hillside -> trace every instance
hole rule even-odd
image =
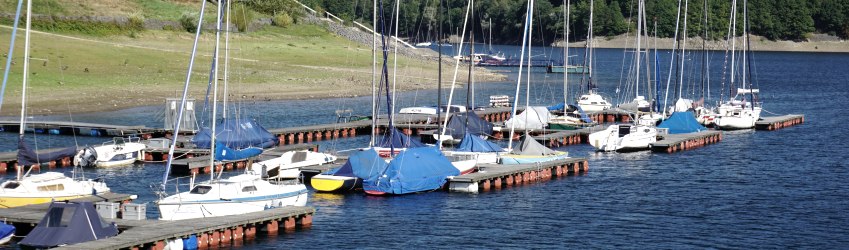
[[[30,114],[49,114],[111,110],[143,105],[159,105],[168,97],[174,97],[184,83],[194,34],[181,30],[118,30],[114,32],[92,32],[73,30],[55,30],[34,28],[31,38],[31,72],[28,105]],[[264,25],[252,31],[230,34],[229,94],[240,100],[251,101],[366,95],[371,93],[371,48],[330,32],[324,22],[302,22],[285,27]],[[197,11],[200,4],[190,4],[186,1],[91,1],[70,0],[51,2],[33,10],[52,10],[34,14],[79,16],[108,14],[117,17],[141,13],[146,17],[159,17],[163,20],[173,20],[179,8]],[[425,55],[416,58],[400,57],[398,61],[398,86],[402,89],[435,88],[437,74],[435,61],[422,59]],[[205,31],[201,37],[192,78],[191,91],[194,98],[202,99],[206,89],[215,39],[214,32]],[[2,115],[16,114],[20,107],[21,79],[23,48],[23,30],[18,33],[12,69],[2,109]],[[0,48],[7,50],[10,38],[10,27],[2,26],[0,34]],[[11,1],[4,1],[2,12],[14,13],[14,6],[9,7]],[[483,72],[478,79],[496,79],[502,76]]]

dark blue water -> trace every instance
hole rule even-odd
[[[726,132],[721,143],[675,154],[654,154],[646,152],[624,154],[596,153],[587,145],[563,147],[573,156],[589,158],[590,170],[587,174],[481,194],[430,193],[395,197],[368,197],[361,194],[312,194],[310,204],[318,209],[311,229],[246,243],[243,249],[312,248],[552,248],[557,247],[614,248],[846,248],[849,244],[849,212],[849,193],[845,184],[849,176],[849,157],[844,156],[849,140],[844,109],[849,103],[849,54],[756,52],[756,74],[766,111],[778,114],[800,113],[807,115],[805,124],[776,131],[744,131]],[[333,110],[350,108],[361,114],[369,113],[370,97],[354,98],[243,103],[242,109],[270,128],[331,122],[335,120]],[[122,168],[92,169],[89,174],[103,176],[114,191],[139,194],[139,202],[151,202],[154,198],[147,185],[160,181],[163,165],[154,163]],[[161,122],[146,115],[155,116],[161,107],[144,107],[117,112],[73,115],[75,121],[161,126]],[[601,91],[613,96],[619,83],[623,51],[599,49],[598,83]],[[562,75],[547,75],[534,68],[531,104],[551,104],[561,101]],[[506,82],[478,84],[477,104],[485,104],[489,94],[515,94],[515,72],[507,72],[512,80]],[[433,105],[436,91],[403,92],[398,98],[399,106]],[[320,142],[322,149],[336,150],[365,145],[366,137]],[[38,135],[39,146],[75,145],[72,137]],[[1,133],[3,150],[15,148],[15,134]],[[78,144],[98,143],[106,138],[77,137]],[[721,69],[721,52],[716,52],[711,68]],[[156,217],[156,210],[151,204],[148,217]],[[65,117],[36,117],[32,119],[69,119]],[[668,64],[668,54],[661,58]],[[711,78],[720,79],[720,72]]]

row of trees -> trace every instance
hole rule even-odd
[[[775,40],[803,40],[812,32],[826,33],[849,39],[849,1],[843,0],[747,0],[751,33]],[[462,28],[467,1],[451,0],[408,0],[400,2],[400,14],[399,33],[416,41],[428,41],[435,40],[441,12],[443,34],[458,34]],[[478,37],[489,37],[490,29],[495,43],[510,43],[520,40],[526,12],[527,1],[513,0],[475,0],[475,14],[473,20],[477,23],[475,31]],[[689,0],[687,4],[688,36],[703,36],[706,30],[708,39],[721,39],[727,36],[733,0]],[[632,31],[636,25],[636,0],[594,0],[592,10],[595,36],[613,36]],[[538,0],[535,5],[534,32],[535,42],[546,43],[562,39],[563,29],[563,0]],[[320,11],[327,11],[344,19],[371,24],[373,0],[302,0],[304,4]],[[659,37],[673,37],[679,0],[646,0],[646,9],[650,31],[655,28]],[[590,0],[571,0],[570,41],[585,40],[590,12]],[[383,7],[386,20],[394,16],[394,1],[384,0]],[[743,0],[738,0],[738,35],[743,31]],[[705,12],[708,20],[705,25]]]

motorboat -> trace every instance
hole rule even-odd
[[[62,201],[91,196],[111,191],[105,183],[99,180],[89,180],[77,179],[65,176],[63,173],[55,172],[45,172],[47,173],[36,174],[25,176],[18,180],[9,180],[2,183],[2,188],[0,191],[0,207],[5,208],[36,204],[47,203],[51,201]]]
[[[300,168],[302,167],[320,165],[333,162],[338,158],[334,155],[306,150],[301,150],[297,151],[289,151],[284,153],[277,157],[253,163],[250,168],[254,173],[264,173],[263,176],[275,179],[292,179],[299,178],[300,174]]]
[[[105,143],[100,146],[91,147],[87,147],[79,151],[74,158],[74,164],[78,166],[87,167],[110,167],[127,165],[143,160],[146,144],[142,143],[138,137],[132,137],[126,138],[116,137],[110,142]]]
[[[651,143],[656,142],[657,133],[657,129],[652,126],[625,124],[610,125],[607,129],[601,131],[595,132],[589,135],[589,143],[599,151],[609,152],[614,151],[623,152],[645,150],[649,149]]]
[[[609,109],[612,107],[612,104],[604,99],[603,97],[594,91],[590,90],[587,94],[581,95],[578,101],[578,105],[585,111],[601,111]]]

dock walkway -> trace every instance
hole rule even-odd
[[[776,130],[804,123],[804,115],[796,114],[789,115],[769,117],[761,117],[761,119],[755,123],[755,129],[758,130],[770,130],[768,131]]]
[[[672,134],[660,135],[661,139],[654,143],[649,144],[652,152],[661,152],[672,153],[697,148],[702,146],[716,143],[722,140],[722,131],[708,130],[699,132],[682,134]]]
[[[486,192],[492,189],[500,189],[503,187],[518,186],[527,183],[550,180],[555,177],[559,177],[588,171],[588,161],[584,158],[569,158],[565,159],[533,164],[499,165],[501,164],[483,164],[479,166],[479,171],[474,173],[454,177],[449,180],[449,192],[462,192],[471,193]]]

